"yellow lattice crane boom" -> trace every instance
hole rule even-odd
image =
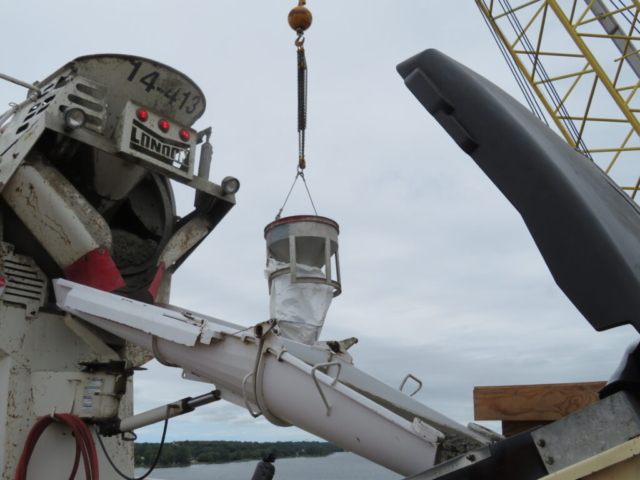
[[[475,0],[512,69],[532,110],[543,118],[543,110],[568,143],[592,158],[621,188],[635,198],[640,188],[640,80],[640,21],[640,0],[515,0]]]

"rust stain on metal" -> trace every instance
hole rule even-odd
[[[86,215],[86,219],[96,230],[91,234],[95,239],[95,231],[100,232],[99,236],[107,236],[110,240],[111,236],[111,232],[104,218],[91,208],[84,197],[72,186],[66,178],[57,175],[52,172],[42,169],[38,169],[45,179],[61,197],[67,199],[72,204],[83,211]],[[70,205],[67,207],[70,212],[75,213]]]
[[[18,410],[14,391],[10,391],[8,395],[7,406],[7,417],[16,420],[22,419],[24,415],[17,414],[16,411]]]
[[[173,257],[168,263],[172,263],[193,247],[201,240],[213,229],[202,220],[194,219],[176,233],[169,243],[169,248],[165,251],[164,258],[169,257]]]
[[[134,368],[139,367],[151,361],[154,357],[152,353],[147,350],[140,347],[129,342],[127,342],[126,347],[126,358],[130,361]]]
[[[64,243],[71,246],[71,241],[65,233],[64,228],[61,224],[54,219],[47,215],[45,215],[46,218],[60,230],[58,230],[48,223],[46,223],[43,225],[50,229],[59,236]]]
[[[181,250],[183,251],[188,248],[189,248],[193,241],[197,238],[198,234],[198,230],[194,224],[189,228],[185,229],[184,234],[178,245],[179,245]]]
[[[22,184],[15,188],[16,193],[26,200],[26,206],[32,209],[39,215],[41,214],[39,206],[39,199],[35,190],[35,186],[30,183],[26,185]],[[43,215],[48,219],[49,222],[43,222],[43,225],[51,230],[67,244],[71,243],[64,231],[62,225],[47,215]],[[56,228],[49,223],[55,224]],[[25,194],[25,190],[29,191]]]

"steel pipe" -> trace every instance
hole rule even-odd
[[[220,393],[217,389],[206,394],[194,398],[188,397],[166,405],[123,419],[118,426],[118,431],[121,433],[133,431],[137,429],[163,421],[168,418],[172,418],[192,411],[201,406],[220,400]]]

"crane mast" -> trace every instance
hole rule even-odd
[[[551,123],[570,145],[590,157],[626,192],[635,200],[640,186],[640,169],[637,164],[637,153],[640,148],[640,100],[637,94],[640,83],[640,57],[638,46],[640,39],[640,1],[610,1],[611,11],[604,0],[533,0],[510,2],[506,0],[475,0],[478,6],[515,75],[532,110],[543,118],[543,108]]]

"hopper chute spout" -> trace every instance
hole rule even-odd
[[[452,435],[466,440],[470,450],[489,441],[424,406],[405,407],[415,400],[376,381],[332,353],[280,338],[273,332],[276,322],[264,322],[252,331],[231,323],[169,307],[164,308],[138,302],[64,280],[55,280],[54,284],[58,306],[71,314],[152,352],[164,362],[184,368],[185,377],[214,383],[222,399],[247,408],[253,416],[264,415],[270,422],[280,426],[294,425],[405,476],[417,474],[446,459],[445,445]]]
[[[339,227],[336,222],[326,217],[307,215],[299,215],[277,219],[266,226],[264,232],[267,248],[267,267],[264,273],[268,280],[270,298],[270,316],[280,322],[279,333],[281,337],[310,345],[317,342],[333,298],[342,292],[338,246]]]

